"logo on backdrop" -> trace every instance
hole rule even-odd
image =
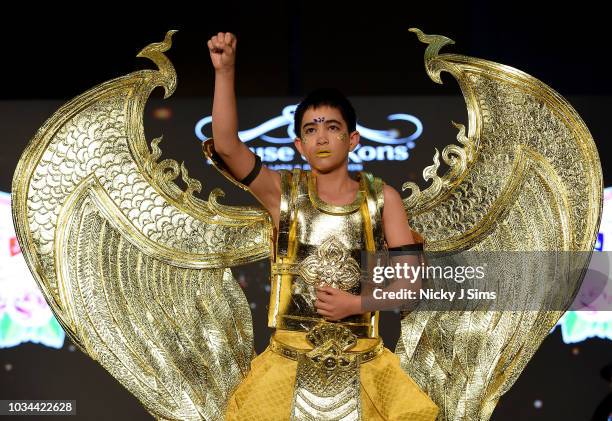
[[[413,133],[403,137],[399,129],[380,130],[368,128],[358,124],[357,127],[362,139],[367,139],[376,145],[364,145],[360,143],[353,151],[349,152],[349,171],[362,171],[364,163],[374,161],[405,161],[410,157],[409,150],[415,148],[415,142],[421,135],[423,131],[422,122],[416,117],[409,114],[398,113],[387,115],[387,121],[399,121],[408,123],[408,131]],[[238,134],[240,139],[245,143],[258,139],[262,140],[271,145],[264,146],[248,147],[255,153],[259,155],[264,163],[271,169],[290,169],[297,167],[308,169],[308,165],[292,146],[295,137],[294,116],[297,105],[289,105],[284,108],[279,116],[270,119],[253,128],[241,131]],[[202,142],[210,136],[204,134],[205,128],[212,123],[212,116],[207,116],[198,121],[195,127],[195,134]],[[267,133],[286,127],[287,137],[272,136]]]

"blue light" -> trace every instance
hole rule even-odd
[[[294,121],[294,115],[297,105],[290,105],[283,108],[281,115],[270,119],[253,128],[241,131],[238,134],[239,138],[245,143],[258,138],[273,144],[292,144],[295,138]],[[387,116],[388,121],[405,121],[415,125],[414,133],[406,137],[398,137],[398,130],[381,130],[373,129],[357,124],[357,129],[360,133],[361,137],[374,142],[391,145],[405,145],[412,149],[415,145],[413,141],[420,137],[423,132],[423,124],[418,118],[409,114],[398,113]],[[204,127],[212,123],[212,116],[208,116],[203,118],[196,123],[195,130],[196,137],[203,142],[209,137],[203,134]],[[287,125],[287,137],[274,137],[265,134]]]

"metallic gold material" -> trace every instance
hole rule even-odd
[[[297,360],[296,375],[291,411],[291,419],[308,420],[361,420],[360,366],[362,355],[369,361],[384,350],[379,338],[375,346],[361,352],[347,352],[357,344],[357,334],[362,337],[376,336],[377,313],[352,316],[335,323],[326,323],[313,306],[316,299],[315,286],[324,283],[356,294],[360,293],[360,260],[362,250],[383,250],[385,246],[381,231],[383,194],[382,181],[364,173],[359,174],[359,190],[351,203],[344,205],[329,204],[318,198],[315,174],[296,169],[291,173],[285,171],[281,172],[281,204],[280,234],[277,243],[277,253],[272,264],[273,284],[270,309],[272,317],[278,317],[277,332],[285,330],[307,331],[306,337],[314,349],[302,352],[277,340],[275,334],[271,341],[270,350],[286,357]]]
[[[296,420],[361,420],[360,367],[362,353],[347,353],[357,343],[357,336],[377,336],[377,313],[351,316],[335,323],[326,323],[314,306],[316,298],[315,286],[324,283],[355,294],[360,294],[360,262],[362,250],[382,250],[386,247],[379,227],[376,240],[373,228],[382,226],[382,208],[383,198],[382,181],[364,173],[359,174],[359,189],[351,203],[344,205],[329,204],[318,198],[315,174],[296,169],[291,173],[284,170],[281,174],[281,198],[283,202],[279,227],[290,227],[287,233],[278,238],[276,255],[272,265],[273,283],[270,312],[275,327],[279,330],[308,330],[306,337],[315,348],[308,352],[299,352],[272,339],[270,349],[284,356],[297,358],[296,378],[290,418]]]
[[[153,60],[160,70],[142,70],[101,84],[68,102],[46,121],[30,142],[20,160],[13,179],[13,212],[17,234],[24,256],[49,305],[71,340],[99,363],[140,400],[147,410],[158,419],[218,419],[223,415],[229,394],[248,372],[253,354],[251,312],[246,299],[228,267],[269,257],[273,230],[269,214],[258,208],[226,206],[217,202],[224,192],[214,188],[207,202],[192,195],[200,190],[200,183],[188,177],[186,168],[171,159],[160,160],[159,138],[149,146],[144,136],[143,111],[150,92],[161,85],[169,97],[176,87],[176,71],[163,53],[171,47],[171,30],[163,41],[144,48],[138,55]],[[184,192],[173,182],[180,174],[187,188]]]
[[[292,346],[281,341],[276,338],[273,334],[270,339],[270,350],[287,358],[298,361],[298,355],[308,352],[308,349],[299,348]],[[368,347],[364,349],[346,351],[350,354],[359,355],[361,363],[367,362],[380,355],[384,351],[384,346],[380,338],[376,338],[376,340]],[[307,334],[307,335],[311,333],[312,329]]]
[[[360,187],[353,202],[345,205],[337,205],[326,203],[318,197],[315,176],[309,171],[295,169],[291,172],[281,170],[281,209],[276,254],[271,264],[272,284],[269,311],[269,326],[289,330],[308,330],[325,319],[316,310],[314,303],[316,299],[316,284],[322,282],[359,295],[361,287],[360,281],[361,271],[360,266],[362,250],[381,250],[385,248],[382,226],[383,181],[363,172],[358,174]],[[360,337],[378,337],[377,323],[378,314],[374,312],[346,317],[340,322]]]
[[[315,348],[309,352],[298,354],[298,360],[296,379],[291,418],[293,420],[361,420],[361,404],[359,370],[361,361],[359,355],[351,354],[346,352],[356,345],[357,338],[350,330],[339,324],[323,323],[312,328],[305,337]]]
[[[442,151],[442,159],[451,168],[441,177],[437,173],[440,163],[437,149],[434,158],[434,164],[423,171],[423,178],[432,184],[422,192],[415,183],[405,183],[403,189],[411,192],[404,202],[412,227],[425,238],[425,249],[431,251],[483,250],[559,251],[593,251],[602,208],[602,181],[601,166],[594,142],[585,124],[567,101],[545,84],[517,69],[480,59],[453,54],[439,54],[440,48],[454,41],[438,35],[426,35],[417,29],[410,29],[428,46],[425,53],[425,68],[433,81],[441,84],[440,73],[445,70],[457,80],[465,98],[468,112],[469,132],[461,124],[453,123],[459,130],[457,139],[461,146],[449,145]],[[541,311],[499,311],[457,312],[423,311],[407,313],[402,320],[402,332],[396,350],[404,369],[440,407],[439,420],[488,420],[500,397],[511,387],[541,343],[563,312],[546,310],[555,307],[552,295],[547,302],[525,303],[525,309],[541,308]],[[520,281],[525,285],[547,282],[567,291],[578,292],[587,262],[578,262],[576,273],[568,274],[563,271],[563,261],[557,267],[532,267],[531,278]],[[417,309],[427,310],[425,303]]]
[[[320,283],[347,291],[354,290],[358,287],[360,280],[360,267],[358,262],[349,254],[347,250],[335,237],[331,237],[326,240],[317,248],[316,253],[306,257],[303,261],[298,264],[298,276],[299,274],[307,285],[316,286]]]

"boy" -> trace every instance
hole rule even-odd
[[[359,259],[362,250],[372,251],[411,246],[415,243],[399,192],[367,173],[359,173],[358,180],[352,179],[347,170],[348,154],[360,141],[354,110],[348,100],[335,90],[317,90],[300,103],[295,113],[296,148],[311,166],[311,171],[273,171],[261,165],[261,160],[238,139],[237,109],[234,88],[236,37],[230,33],[218,33],[207,42],[215,73],[215,87],[212,120],[214,146],[210,138],[205,145],[206,154],[235,182],[252,193],[271,215],[275,228],[276,241],[272,266],[272,285],[268,324],[276,329],[269,347],[253,361],[251,371],[231,397],[226,414],[226,419],[386,419],[435,420],[438,408],[401,369],[397,357],[384,347],[378,336],[378,313],[364,311],[361,304]]]

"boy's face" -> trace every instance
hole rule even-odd
[[[295,139],[295,145],[298,150],[306,159],[312,168],[324,173],[332,170],[342,165],[347,165],[348,153],[354,149],[359,142],[360,137],[357,131],[350,133],[339,109],[327,106],[321,106],[316,108],[309,108],[304,113],[299,131],[300,136]]]

